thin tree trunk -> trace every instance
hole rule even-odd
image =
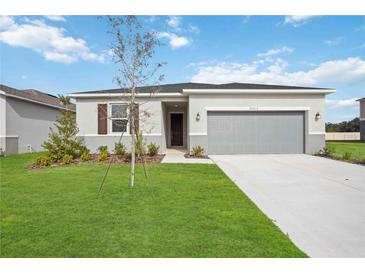
[[[131,174],[130,181],[132,189],[134,187],[135,175],[135,130],[134,104],[134,98],[135,92],[133,87],[132,92],[132,97],[130,111],[131,134],[132,141],[131,146],[132,144],[131,151]]]
[[[130,180],[131,186],[132,188],[134,185],[135,169],[135,143],[134,130],[132,126],[132,130],[131,135],[132,139],[131,160],[131,176]]]

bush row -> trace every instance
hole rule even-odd
[[[89,149],[85,147],[78,147],[74,150],[69,148],[68,153],[63,154],[63,156],[59,156],[60,152],[55,152],[56,157],[52,152],[48,151],[47,155],[38,157],[34,163],[38,166],[49,166],[53,163],[60,162],[66,165],[72,163],[73,160],[79,158],[83,161],[89,161],[91,157],[91,154]],[[136,155],[141,156],[146,154],[150,156],[154,156],[158,154],[159,147],[156,143],[151,143],[146,146],[142,143],[137,141],[136,144]],[[131,159],[131,153],[127,151],[125,145],[121,143],[115,143],[114,149],[113,151],[115,155],[120,156],[126,157],[127,159]],[[104,161],[108,159],[110,155],[108,150],[108,146],[106,145],[98,147],[98,161]]]

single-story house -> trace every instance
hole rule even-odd
[[[143,132],[147,143],[154,142],[160,146],[160,151],[164,152],[166,148],[175,147],[189,150],[198,145],[202,146],[207,154],[280,153],[316,153],[325,146],[325,94],[334,93],[334,89],[238,83],[220,84],[180,83],[159,86],[159,92],[151,95],[149,91],[157,89],[152,86],[138,88],[137,100],[139,111],[139,127]],[[112,89],[71,93],[69,96],[76,99],[76,118],[79,129],[79,136],[84,139],[86,145],[94,151],[101,145],[108,145],[111,150],[123,131],[122,142],[129,146],[131,140],[124,91],[120,89]],[[123,119],[126,124],[121,125]]]
[[[358,102],[359,100],[360,108],[360,140],[361,140],[365,141],[365,97],[357,100]]]
[[[38,91],[33,89],[21,90],[4,85],[0,85],[0,148],[6,155],[30,152],[34,152],[43,150],[41,146],[44,141],[48,139],[49,130],[53,125],[60,113],[60,109],[64,109],[64,107],[56,96]]]

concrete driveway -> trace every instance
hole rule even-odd
[[[280,227],[283,232],[288,234],[294,243],[311,257],[365,257],[365,167],[333,160],[307,155],[212,155],[211,158],[262,211]]]

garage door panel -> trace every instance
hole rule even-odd
[[[304,153],[304,112],[208,112],[208,152],[211,154],[226,154],[255,153]]]

